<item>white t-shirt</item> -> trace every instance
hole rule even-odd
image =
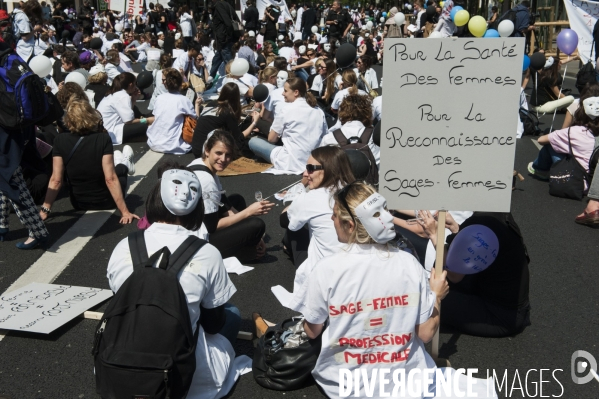
[[[294,298],[290,304],[290,308],[302,313],[302,308],[294,306],[304,303],[307,287],[305,283],[315,264],[321,259],[338,252],[343,245],[338,240],[334,224],[331,218],[333,211],[334,201],[331,188],[319,188],[300,193],[293,201],[287,211],[289,222],[288,230],[297,231],[307,224],[309,232],[310,240],[307,259],[300,265],[296,271],[294,282]]]
[[[349,90],[348,88],[340,90],[336,93],[332,103],[331,108],[335,110],[338,110],[340,106],[343,99],[348,95],[349,95]],[[362,90],[358,90],[358,94],[363,95],[367,95],[367,93]]]
[[[275,88],[270,92],[270,96],[268,100],[265,104],[266,109],[271,112],[274,118],[278,113],[282,112],[282,109],[287,105],[283,96],[283,88]]]
[[[222,186],[219,178],[216,174],[214,175],[205,171],[195,170],[194,172],[200,181],[201,186],[205,212],[205,214],[210,214],[218,212],[219,204],[221,196]],[[204,161],[200,158],[197,158],[188,165],[188,167],[196,165],[202,165],[206,166]]]
[[[104,98],[97,107],[97,110],[101,113],[105,129],[108,131],[114,145],[118,145],[122,144],[123,136],[123,129],[125,123],[135,119],[131,103],[131,98],[125,89]]]
[[[182,70],[186,78],[189,72],[189,68],[191,69],[191,73],[201,76],[195,65],[193,61],[191,67],[189,66],[190,60],[188,53],[184,51],[178,55],[173,63],[172,67],[178,70]],[[174,57],[174,52],[173,55]]]
[[[284,57],[286,58],[288,62],[290,62],[296,57],[295,50],[291,47],[283,47],[279,49],[279,55],[280,57]]]
[[[26,14],[21,9],[15,9],[13,13],[14,20],[13,21],[13,32],[15,36],[19,38],[16,47],[16,52],[24,61],[28,61],[31,56],[33,55],[35,43],[35,36],[33,35],[26,41],[20,36],[23,34],[27,34],[31,33],[32,29],[30,21]]]
[[[364,79],[371,89],[377,89],[379,86],[377,76],[375,71],[371,68],[369,68],[364,74]],[[358,68],[354,68],[355,73],[358,78],[358,82],[360,82],[361,78]]]
[[[350,121],[337,128],[342,130],[343,135],[347,138],[356,137],[360,137],[365,127],[362,122],[358,121]],[[368,145],[375,159],[377,164],[377,168],[380,168],[380,147],[375,144],[371,135]],[[330,128],[328,133],[323,137],[319,147],[330,145],[338,145],[338,143],[334,136],[334,132],[330,132]]]
[[[271,153],[271,161],[275,169],[285,170],[297,173],[302,173],[305,168],[305,164],[312,150],[316,148],[320,142],[321,138],[325,133],[327,128],[324,112],[317,107],[311,107],[304,98],[298,98],[292,103],[287,104],[281,113],[277,111],[271,129],[280,135],[284,146],[277,146]]]
[[[224,85],[228,83],[233,83],[237,85],[239,89],[240,93],[240,104],[243,106],[247,104],[247,100],[246,95],[249,90],[250,85],[241,78],[236,78],[226,77],[223,82],[223,86]]]
[[[154,89],[152,93],[152,97],[150,100],[148,107],[149,111],[154,109],[154,105],[158,96],[162,94],[167,93],[168,91],[162,82],[162,76],[163,70],[155,70],[151,73],[153,73],[154,81]]]
[[[314,77],[310,90],[317,91],[321,97],[324,96],[324,91],[325,93],[326,86],[323,81],[323,77],[319,74]]]
[[[192,329],[194,333],[200,314],[200,305],[209,310],[225,304],[237,290],[229,278],[219,251],[210,244],[206,244],[197,252],[179,275],[179,282],[186,296]],[[217,396],[230,370],[235,354],[233,347],[225,337],[219,334],[206,334],[200,324],[196,352],[196,369],[187,399],[213,398]],[[160,223],[154,223],[145,232],[145,240],[149,256],[165,246],[173,253],[188,236],[194,234],[180,226]],[[133,267],[127,237],[119,242],[113,252],[109,261],[107,272],[110,287],[115,293],[133,272]]]
[[[185,115],[196,116],[193,104],[186,96],[167,92],[158,96],[155,102],[153,112],[155,119],[154,123],[147,128],[148,146],[155,152],[175,154],[185,154],[191,150],[191,145],[182,140],[181,136]]]
[[[120,66],[117,66],[109,62],[105,64],[105,72],[108,76],[107,83],[110,86],[115,78],[123,72],[123,71]]]
[[[188,13],[184,13],[180,18],[180,25],[183,37],[189,37],[193,36],[192,25],[191,26],[193,19]]]
[[[267,83],[263,83],[268,89],[269,91],[269,95],[267,99],[263,102],[264,107],[268,110],[272,112],[273,107],[272,100],[272,94],[276,87],[275,85],[265,82]]]
[[[382,118],[382,95],[377,97],[372,100],[372,105],[373,121],[378,120],[379,122]]]
[[[351,370],[364,369],[371,376],[373,370],[382,367],[390,369],[392,375],[394,370],[404,368],[407,376],[410,369],[435,368],[434,360],[426,353],[423,342],[416,336],[415,327],[427,321],[433,312],[435,299],[423,268],[413,256],[398,249],[379,245],[354,245],[318,262],[308,278],[308,287],[304,316],[309,323],[322,324],[328,319],[329,325],[322,334],[322,348],[312,375],[330,398],[339,398],[339,370],[343,368]],[[377,377],[374,392],[379,393],[379,381]],[[360,379],[360,388],[364,397],[363,379]],[[386,385],[389,394],[393,388],[393,383]]]

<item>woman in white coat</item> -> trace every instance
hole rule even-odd
[[[206,243],[193,257],[186,267],[180,273],[178,278],[187,300],[191,325],[194,333],[199,319],[199,331],[196,352],[196,367],[187,399],[213,398],[223,396],[228,392],[220,392],[223,386],[231,386],[224,383],[234,372],[232,364],[235,357],[234,344],[239,330],[240,320],[239,310],[228,302],[237,290],[229,278],[218,249]],[[148,221],[153,224],[143,233],[149,256],[167,246],[171,254],[201,225],[204,213],[201,186],[197,176],[187,168],[173,163],[159,166],[161,178],[149,194],[146,206]],[[133,271],[133,263],[127,238],[124,238],[114,249],[108,264],[107,277],[112,291],[117,292]]]
[[[284,86],[283,95],[286,103],[283,110],[277,113],[268,136],[268,141],[255,137],[249,141],[249,147],[258,156],[273,164],[274,168],[296,174],[302,173],[311,151],[319,145],[322,136],[326,133],[327,125],[323,111],[316,106],[316,100],[312,94],[307,92],[307,88],[305,82],[299,78],[295,77],[287,80]],[[283,146],[275,145],[281,139]]]

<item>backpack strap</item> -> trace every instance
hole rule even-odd
[[[139,230],[128,235],[128,240],[131,257],[132,258],[134,271],[143,267],[147,263],[149,259],[146,244],[145,242],[144,231]]]
[[[338,129],[333,132],[333,134],[335,139],[341,147],[342,146],[346,145],[351,143],[350,142],[345,136],[341,130],[342,129]]]
[[[193,171],[201,171],[206,172],[212,175],[213,175],[213,173],[207,166],[198,164],[196,165],[194,165],[188,166],[189,169]]]
[[[368,127],[364,129],[360,138],[362,144],[363,143],[368,144],[373,133],[374,129],[373,127]]]
[[[167,271],[175,274],[176,276],[182,270],[184,265],[192,258],[194,254],[204,246],[208,242],[197,237],[192,235],[187,238],[177,249],[170,257],[169,262],[169,266]]]

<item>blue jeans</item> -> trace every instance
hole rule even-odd
[[[268,162],[272,162],[270,157],[271,153],[277,146],[267,141],[257,137],[253,137],[248,144],[250,149],[255,154]]]
[[[305,70],[306,69],[299,69],[294,71],[296,76],[300,78],[305,82],[307,82],[309,75]]]
[[[541,148],[538,155],[536,159],[533,163],[533,169],[540,171],[549,171],[551,166],[555,163],[563,159],[567,154],[557,153],[549,143]]]
[[[232,346],[234,346],[239,332],[240,328],[241,319],[240,312],[237,307],[229,303],[224,304],[226,319],[225,323],[219,332],[222,335],[230,341]]]
[[[226,63],[233,58],[232,53],[232,43],[229,43],[221,49],[216,51],[212,61],[211,71],[210,72],[210,76],[215,77],[221,63],[227,64]]]

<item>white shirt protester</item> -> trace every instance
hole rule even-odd
[[[181,134],[186,114],[196,118],[194,106],[186,96],[167,92],[158,96],[154,104],[153,114],[155,118],[154,123],[148,127],[147,134],[149,148],[156,152],[182,155],[191,151],[191,145],[187,143],[183,140]]]
[[[13,33],[18,39],[16,47],[16,52],[24,61],[28,61],[34,52],[35,42],[35,36],[33,35],[27,40],[23,39],[22,35],[29,34],[32,32],[31,22],[25,13],[20,9],[15,9],[13,12]]]
[[[200,181],[202,191],[204,207],[204,211],[206,215],[218,212],[220,199],[223,189],[219,177],[215,174],[213,175],[205,171],[198,170],[194,170],[194,172]],[[188,165],[189,168],[195,165],[201,165],[206,166],[202,158],[197,158]]]
[[[375,121],[381,121],[382,117],[382,96],[377,96],[379,97],[374,98],[372,102],[373,123]]]
[[[105,74],[106,72],[108,78],[107,81],[107,85],[111,85],[114,79],[123,72],[124,72],[120,66],[117,66],[109,62],[105,64]]]
[[[379,86],[377,76],[375,71],[371,68],[369,68],[364,74],[364,80],[370,87],[370,89],[377,89]],[[359,83],[362,79],[361,75],[358,69],[354,67],[354,71],[358,79]],[[368,90],[368,87],[366,87],[366,90]]]
[[[118,145],[122,144],[123,138],[123,129],[125,123],[135,119],[134,113],[132,107],[131,98],[125,90],[118,91],[120,92],[109,95],[102,100],[96,109],[101,113],[103,121],[104,127],[108,132],[114,145]]]
[[[341,104],[341,103],[346,96],[349,95],[349,90],[348,88],[340,90],[336,93],[332,103],[331,108],[335,110],[338,110]],[[367,95],[367,93],[362,90],[358,90],[358,94],[363,95]]]
[[[321,147],[329,145],[339,145],[337,141],[334,136],[334,131],[340,128],[344,136],[348,139],[352,137],[361,137],[365,127],[362,122],[358,121],[349,121],[342,125],[329,129],[328,133],[323,137],[319,146]],[[372,134],[369,140],[368,145],[375,159],[377,164],[377,168],[380,168],[380,147],[375,144],[373,140]]]
[[[197,252],[180,274],[179,281],[187,299],[191,325],[194,333],[200,314],[200,306],[211,309],[224,305],[237,291],[228,276],[219,251],[210,244],[206,244]],[[228,392],[219,392],[230,372],[234,372],[232,365],[235,355],[234,349],[229,341],[220,334],[206,334],[200,324],[196,352],[196,369],[187,399],[210,399],[224,395]],[[166,245],[172,254],[186,238],[193,233],[180,226],[160,223],[154,223],[145,231],[145,238],[148,254],[151,255]],[[127,238],[124,238],[115,248],[109,261],[107,275],[111,289],[116,293],[133,271],[133,267]]]
[[[275,169],[283,170],[293,172],[299,174],[305,170],[305,164],[312,150],[317,147],[327,128],[325,117],[323,111],[316,107],[311,107],[304,98],[298,98],[292,103],[286,104],[282,112],[277,112],[274,120],[271,129],[279,134],[284,146],[278,146],[272,150],[270,157]]]
[[[193,19],[190,14],[186,13],[184,13],[180,18],[180,24],[181,30],[183,37],[191,37],[193,36],[193,32],[192,25]]]

